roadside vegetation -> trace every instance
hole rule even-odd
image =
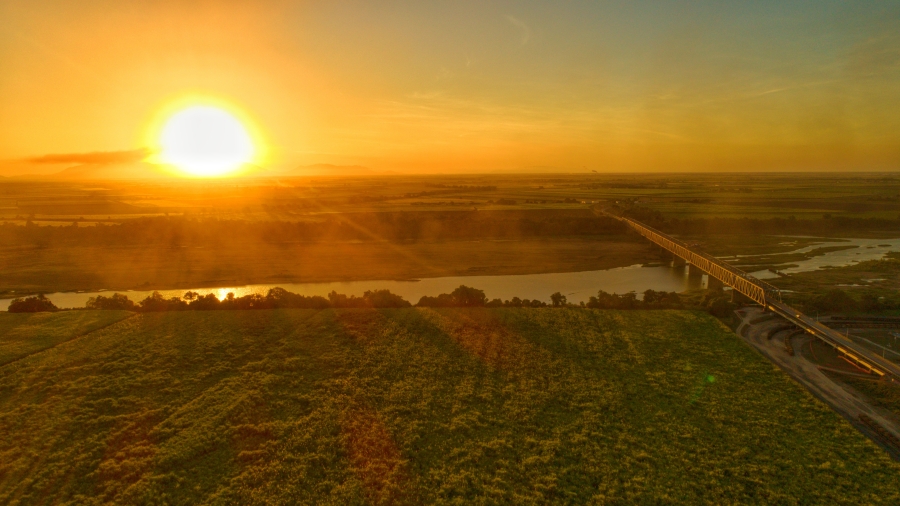
[[[895,504],[900,500],[899,465],[845,421],[768,363],[716,320],[701,312],[664,310],[647,312],[561,308],[419,308],[391,309],[275,309],[256,311],[185,311],[141,314],[0,368],[0,503],[140,504],[145,503],[316,503],[339,504],[466,503]],[[36,319],[74,315],[113,315],[111,311],[74,311],[58,313],[0,314],[0,321],[19,318],[11,327],[28,327]]]

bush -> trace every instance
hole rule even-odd
[[[467,307],[486,306],[487,300],[484,291],[474,288],[468,287],[464,285],[461,285],[450,294],[456,306]]]
[[[382,308],[400,308],[409,307],[412,305],[399,295],[393,293],[386,289],[379,289],[381,290],[367,291],[364,293],[363,298],[368,303],[369,307]]]
[[[567,297],[559,292],[556,292],[550,296],[552,303],[553,307],[563,307],[567,305]]]
[[[435,297],[425,296],[421,297],[417,305],[423,307],[482,307],[488,304],[484,291],[463,285],[461,285],[449,294],[441,294]]]
[[[109,297],[98,295],[99,296],[89,298],[86,304],[86,309],[115,310],[127,310],[132,311],[136,310],[135,304],[125,295],[116,293]]]
[[[737,307],[738,306],[727,299],[721,298],[712,300],[707,304],[707,309],[710,314],[718,318],[725,318],[732,314]]]
[[[859,304],[845,292],[839,289],[832,289],[825,293],[814,297],[806,302],[804,305],[806,309],[824,312],[851,312],[859,309]]]
[[[14,298],[9,305],[8,312],[13,313],[29,313],[42,312],[57,311],[60,309],[42,294],[36,296],[24,298]]]
[[[667,292],[650,290],[646,290],[643,295],[643,299],[639,300],[635,293],[631,292],[623,294],[610,293],[600,290],[596,297],[591,296],[585,306],[589,308],[608,309],[648,309],[679,308],[683,306],[680,296],[674,292]]]
[[[139,302],[140,310],[146,312],[150,312],[173,311],[187,309],[188,304],[179,298],[174,297],[166,300],[158,291],[154,291],[151,295]]]
[[[429,296],[422,296],[416,306],[425,307],[453,307],[456,305],[453,298],[450,294],[441,294],[435,297]]]

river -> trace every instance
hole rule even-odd
[[[498,298],[506,300],[515,297],[548,301],[552,293],[560,291],[573,303],[584,301],[601,290],[612,293],[642,292],[648,289],[680,292],[692,288],[706,287],[707,276],[688,276],[685,267],[633,265],[626,267],[594,271],[494,276],[451,276],[408,281],[380,280],[316,283],[288,283],[260,284],[228,287],[158,290],[166,297],[180,297],[189,290],[204,295],[212,292],[220,299],[230,292],[238,297],[253,293],[264,294],[271,288],[278,286],[302,295],[326,295],[332,291],[349,295],[361,295],[367,290],[388,289],[415,304],[423,294],[431,296],[449,292],[462,284],[484,290],[489,299]],[[790,263],[798,265],[781,271],[791,273],[815,270],[825,266],[845,266],[855,262],[882,258],[887,251],[900,251],[900,239],[840,239],[803,247],[788,253],[803,253],[819,247],[836,246],[857,246],[852,249],[830,252],[809,259]],[[48,298],[60,308],[83,307],[89,298],[98,294],[112,295],[108,290],[93,292],[62,292],[47,294]],[[136,302],[145,298],[151,291],[122,291]],[[768,271],[753,272],[758,278],[772,278],[778,276]],[[0,308],[6,309],[12,299],[0,299]],[[726,261],[737,257],[725,257]]]
[[[603,270],[580,272],[491,276],[458,276],[431,278],[409,281],[377,280],[318,283],[285,283],[263,284],[230,287],[158,290],[165,297],[180,297],[188,290],[204,295],[212,293],[222,300],[229,291],[238,297],[254,293],[265,294],[269,289],[277,286],[302,295],[326,295],[332,291],[349,295],[362,295],[366,290],[388,289],[415,304],[424,295],[434,296],[443,293],[448,293],[460,285],[465,285],[484,290],[489,299],[500,298],[506,300],[515,297],[548,301],[551,294],[558,291],[566,295],[570,302],[586,301],[600,289],[610,292],[623,293],[634,291],[639,293],[649,289],[680,292],[689,288],[702,286],[706,278],[688,277],[685,268],[633,265],[633,266]],[[110,296],[112,292],[103,291],[99,292],[64,292],[47,294],[48,298],[60,308],[83,307],[89,298],[100,293]],[[135,301],[142,300],[152,291],[121,291]],[[0,307],[7,308],[10,300],[0,298]]]

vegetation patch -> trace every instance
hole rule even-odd
[[[899,465],[706,313],[674,310],[634,311],[561,308],[363,308],[143,313],[0,368],[0,503],[239,503],[678,503],[896,504],[900,500]],[[23,324],[71,315],[112,315],[111,310],[15,315]]]
[[[0,365],[5,364],[115,323],[132,314],[124,311],[80,311],[52,313],[20,314],[0,312]]]

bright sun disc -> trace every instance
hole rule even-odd
[[[188,173],[197,176],[220,176],[236,170],[253,159],[255,153],[254,144],[246,128],[235,116],[220,108],[209,106],[193,106],[179,111],[168,118],[160,132],[159,143],[161,147],[160,158],[165,162],[173,165]]]

